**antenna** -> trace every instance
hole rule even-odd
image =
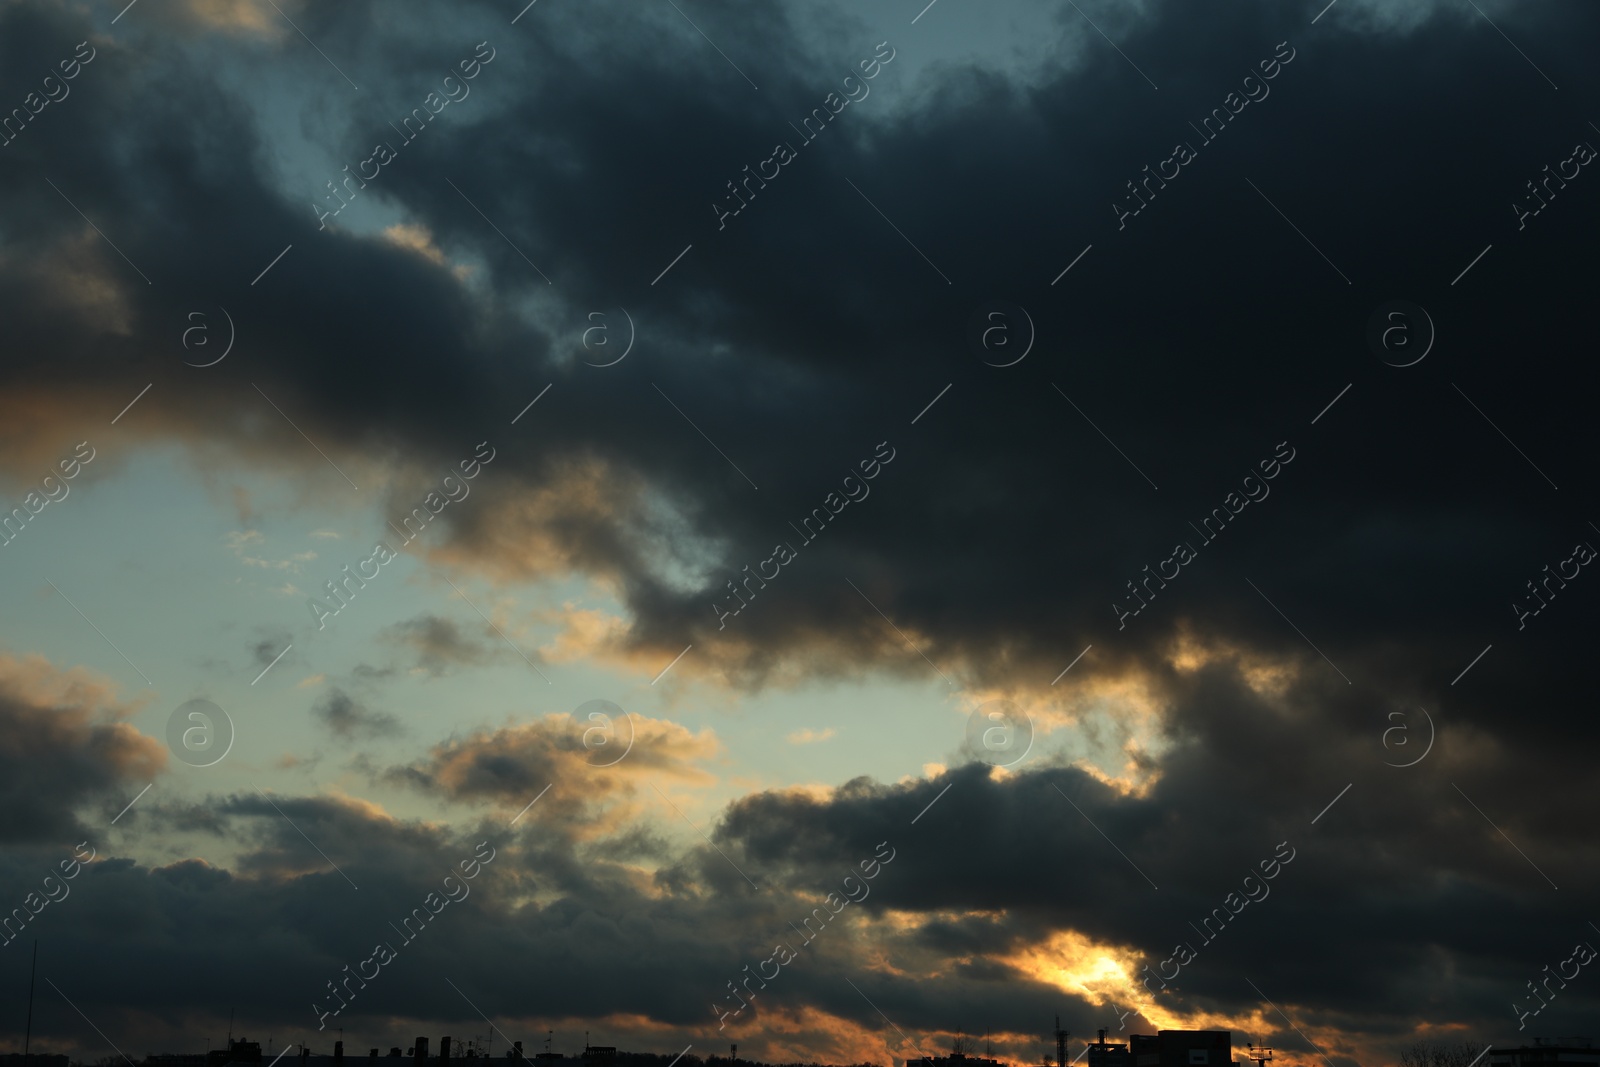
[[[1272,1047],[1266,1046],[1258,1046],[1251,1044],[1247,1046],[1248,1054],[1247,1058],[1256,1062],[1259,1067],[1265,1067],[1265,1064],[1274,1058],[1274,1053]]]
[[[31,1035],[31,1016],[33,1004],[37,956],[37,939],[34,940],[32,971],[30,975],[30,993],[25,1034],[25,1064],[31,1065],[31,1058],[28,1052]]]

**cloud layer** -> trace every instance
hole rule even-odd
[[[0,7],[0,99],[24,105],[40,64],[91,40],[97,57],[6,146],[0,238],[0,456],[16,506],[41,471],[153,382],[90,477],[111,478],[143,449],[179,444],[207,471],[265,470],[321,503],[373,485],[399,519],[482,441],[497,457],[410,550],[427,566],[504,583],[576,582],[612,605],[528,609],[561,629],[541,654],[646,677],[691,643],[673,678],[744,693],[877,676],[930,680],[1028,708],[1042,734],[1037,761],[1004,773],[958,756],[920,780],[750,791],[697,821],[674,808],[721,780],[714,735],[635,715],[627,760],[605,768],[582,720],[550,716],[438,738],[372,778],[436,809],[427,819],[336,792],[295,797],[222,787],[210,805],[151,804],[141,832],[213,841],[233,858],[160,860],[109,847],[48,920],[54,959],[96,959],[61,986],[97,1022],[155,1043],[221,1017],[220,989],[260,1027],[306,1026],[305,1006],[481,839],[505,856],[343,1019],[372,1043],[474,1017],[440,978],[470,973],[474,1004],[507,1022],[601,1019],[639,1046],[713,1039],[713,1001],[881,841],[899,854],[841,930],[823,935],[738,1027],[752,1055],[883,1060],[918,1054],[904,1036],[992,1028],[1019,1058],[1057,1010],[1081,1033],[1132,1005],[1152,1024],[1221,1024],[1312,1056],[1268,999],[1330,1055],[1360,1062],[1422,1032],[1512,1039],[1507,1003],[1589,928],[1573,905],[1593,883],[1583,579],[1545,572],[1595,533],[1582,501],[1596,432],[1569,355],[1584,344],[1597,206],[1579,178],[1529,189],[1595,131],[1569,102],[1593,95],[1595,11],[1573,3],[1472,14],[1437,5],[1343,4],[1318,14],[1274,5],[1051,8],[1052,63],[1044,71],[939,60],[938,6],[890,37],[896,56],[812,143],[798,126],[883,38],[860,16],[707,0],[687,15],[607,2],[515,12],[482,2],[392,16],[372,3],[293,5],[295,32],[251,3],[140,4],[113,23],[80,7],[10,0]],[[130,708],[98,682],[26,657],[0,661],[8,878],[17,898],[99,812],[162,773],[161,745],[121,722]],[[483,40],[496,58],[324,229],[313,205]],[[502,657],[490,639],[425,615],[386,631],[432,677]],[[1374,311],[1401,298],[1425,307],[1438,337],[1427,359],[1402,369],[1367,345]],[[1211,945],[1195,925],[1284,841],[1297,858]],[[229,308],[239,349],[216,367],[186,367],[179,341],[194,309]],[[334,688],[310,712],[340,739],[391,735],[394,717]],[[993,300],[1027,309],[1032,349],[1011,367],[975,343]],[[1134,978],[1187,940],[1198,956],[1159,994]],[[629,358],[602,369],[584,342],[598,312]],[[1539,1023],[1556,1029],[1596,1006],[1576,982]],[[779,179],[745,185],[745,168],[806,139]],[[881,448],[895,453],[858,500],[839,487]],[[40,1032],[94,1047],[64,1011]],[[718,216],[735,180],[747,206],[725,228]],[[1543,192],[1549,206],[1521,225],[1512,204]],[[795,556],[775,577],[758,569],[782,544]],[[1258,92],[1263,59],[1293,55]],[[1268,484],[1261,462],[1293,453]]]

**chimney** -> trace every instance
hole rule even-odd
[[[419,1036],[416,1040],[414,1048],[414,1062],[417,1067],[426,1067],[426,1062],[428,1059],[428,1049],[429,1043],[427,1038]]]
[[[369,1064],[375,1061],[379,1055],[379,1048],[371,1048],[369,1054]]]
[[[300,1047],[300,1060],[303,1067],[306,1065],[309,1058],[310,1052],[309,1047],[302,1045]]]
[[[343,1067],[344,1052],[342,1040],[336,1040],[333,1055],[335,1067]]]
[[[438,1060],[439,1067],[449,1067],[451,1051],[451,1039],[448,1035],[441,1038]]]
[[[521,1041],[516,1041],[514,1044],[514,1049],[513,1054],[510,1058],[517,1061],[521,1061],[523,1058],[523,1050]]]

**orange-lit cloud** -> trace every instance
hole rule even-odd
[[[1072,930],[1059,930],[1035,945],[1030,945],[1005,957],[1003,961],[1030,979],[1046,983],[1098,1006],[1136,1010],[1153,1029],[1212,1029],[1264,1033],[1275,1029],[1276,1023],[1264,1006],[1243,1014],[1228,1014],[1203,1011],[1184,1012],[1171,1007],[1171,1000],[1152,993],[1143,982],[1144,953],[1133,947],[1100,942]],[[1128,1029],[1141,1032],[1143,1028],[1134,1023]]]

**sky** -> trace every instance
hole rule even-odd
[[[1417,1040],[1505,1046],[1593,1032],[1600,983],[1585,967],[1600,939],[1591,703],[1596,428],[1583,367],[1594,281],[1597,10],[1581,1],[815,0],[390,0],[0,0],[0,893],[0,1046],[96,1059],[215,1048],[225,1034],[357,1053],[439,1035],[655,1052],[897,1067],[979,1033],[1010,1063],[1039,1063],[1059,1015],[1075,1056],[1095,1030],[1225,1029],[1295,1067],[1388,1064]]]

